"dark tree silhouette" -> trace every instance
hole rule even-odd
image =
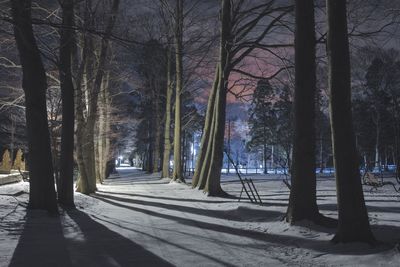
[[[58,197],[59,203],[67,206],[74,207],[73,177],[73,165],[74,161],[73,157],[74,141],[74,89],[71,70],[71,61],[73,42],[73,32],[70,27],[73,25],[74,15],[73,9],[74,9],[73,1],[65,0],[60,3],[62,8],[62,19],[63,29],[61,30],[60,45],[60,56],[59,69],[62,104],[62,122],[61,145],[60,172],[60,181],[58,191]]]
[[[27,133],[29,154],[30,187],[29,208],[34,209],[44,209],[50,212],[57,212],[57,204],[54,183],[53,169],[48,124],[46,102],[46,93],[47,87],[46,74],[37,44],[33,32],[31,14],[31,0],[11,0],[12,16],[14,23],[14,33],[23,73],[23,81],[22,85],[25,95]]]
[[[175,96],[175,111],[173,148],[174,160],[174,164],[172,178],[175,182],[176,181],[184,182],[183,169],[182,159],[181,152],[182,148],[181,139],[182,130],[181,123],[181,115],[182,102],[181,100],[183,88],[183,22],[184,18],[183,5],[183,0],[176,0],[176,10],[175,33],[174,37],[175,41],[175,65],[176,73]]]
[[[359,165],[352,119],[350,64],[349,47],[347,29],[347,23],[346,0],[327,0],[328,37],[327,42],[330,98],[330,106],[332,137],[335,170],[337,189],[337,197],[339,212],[339,219],[337,232],[332,241],[336,243],[339,242],[363,242],[374,243],[375,239],[370,229],[369,221],[363,193],[359,169]]]
[[[306,219],[314,222],[320,224],[325,222],[324,218],[319,212],[316,200],[316,149],[315,145],[316,141],[315,116],[316,110],[316,79],[315,50],[316,41],[315,36],[314,1],[310,0],[300,0],[295,2],[296,29],[295,34],[295,85],[294,108],[294,131],[293,152],[292,175],[291,179],[292,183],[286,220],[291,223]]]

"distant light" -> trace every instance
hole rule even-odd
[[[263,165],[260,165],[260,168],[263,168]]]
[[[123,156],[121,156],[117,157],[121,160],[123,159]]]

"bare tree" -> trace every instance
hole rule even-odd
[[[114,0],[111,6],[110,15],[106,25],[104,35],[101,40],[100,48],[98,52],[98,60],[95,71],[92,69],[94,64],[94,56],[93,51],[94,45],[92,37],[86,34],[84,38],[83,53],[83,67],[86,68],[86,75],[94,73],[93,78],[86,79],[86,83],[88,103],[86,120],[83,113],[84,104],[78,100],[77,113],[77,153],[77,157],[80,174],[78,182],[77,190],[82,193],[89,194],[96,191],[96,183],[99,179],[96,175],[96,163],[94,137],[95,126],[98,116],[98,97],[100,93],[106,66],[109,47],[109,39],[115,24],[117,14],[119,6],[119,0]],[[90,15],[86,13],[86,17],[85,20],[89,20],[87,26],[93,26],[91,20]],[[86,6],[87,12],[91,9],[91,1],[87,1]],[[82,92],[78,91],[78,95],[83,96]],[[78,84],[78,90],[81,90],[81,86]]]
[[[236,1],[234,6],[231,1],[221,1],[221,10],[220,15],[221,23],[219,55],[219,62],[217,67],[216,74],[209,98],[203,135],[201,142],[201,147],[197,161],[195,173],[192,182],[193,186],[203,190],[210,195],[225,195],[220,185],[220,180],[223,157],[223,149],[224,139],[226,98],[229,87],[229,79],[231,72],[239,73],[257,79],[274,77],[280,73],[282,69],[269,77],[260,77],[240,68],[243,60],[252,54],[255,50],[260,49],[266,51],[272,51],[270,49],[286,45],[284,44],[266,44],[262,43],[266,35],[270,33],[274,28],[282,26],[281,21],[293,8],[290,6],[276,6],[276,1],[272,0],[262,4],[253,6],[245,5],[246,1]],[[267,21],[267,26],[261,31],[254,31],[265,16],[269,16],[271,19]]]
[[[58,212],[57,207],[56,195],[54,185],[54,181],[49,131],[48,126],[46,102],[46,93],[47,87],[46,74],[33,32],[31,14],[31,0],[11,0],[12,13],[12,17],[14,21],[14,32],[23,72],[23,87],[25,94],[26,118],[28,138],[30,179],[29,207],[33,209],[44,209],[54,213]]]
[[[60,60],[59,67],[60,83],[62,98],[62,122],[61,145],[60,168],[60,181],[58,191],[58,200],[60,204],[70,207],[74,207],[73,173],[74,159],[73,155],[74,151],[74,123],[75,119],[74,112],[74,87],[72,78],[71,63],[73,45],[73,32],[71,28],[74,24],[74,6],[73,1],[64,0],[60,3],[62,10],[62,23],[64,27],[61,31],[60,44]]]
[[[330,102],[330,108],[332,137],[335,172],[337,183],[337,196],[339,212],[338,228],[336,234],[333,239],[333,242],[363,242],[374,243],[375,240],[370,228],[367,210],[365,204],[359,170],[359,165],[352,119],[351,100],[351,88],[349,48],[347,28],[347,23],[346,0],[327,0],[327,12],[328,34],[327,45],[329,76]]]
[[[164,148],[163,157],[162,170],[161,177],[164,178],[169,177],[170,158],[171,152],[171,141],[170,136],[171,126],[170,128],[171,122],[171,112],[173,89],[173,84],[172,71],[172,54],[169,47],[167,49],[167,81],[166,104],[166,110],[164,132]]]
[[[174,166],[173,171],[172,180],[177,181],[184,181],[182,170],[182,160],[181,153],[182,149],[181,142],[181,112],[182,104],[181,99],[183,88],[183,22],[183,0],[176,0],[176,16],[174,37],[175,43],[175,64],[176,68],[175,101],[175,109],[174,132],[174,137],[173,142],[174,150]]]
[[[319,212],[316,199],[316,134],[315,124],[316,102],[316,68],[315,64],[316,51],[314,9],[314,1],[310,0],[297,0],[295,6],[296,21],[295,44],[295,85],[294,108],[294,133],[291,180],[292,184],[291,188],[288,208],[286,216],[286,220],[291,223],[306,219],[319,224],[328,222]]]

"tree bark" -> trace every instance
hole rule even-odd
[[[103,183],[106,178],[106,171],[109,152],[107,146],[107,142],[109,131],[107,126],[108,122],[108,118],[107,114],[108,110],[108,102],[107,104],[108,97],[109,77],[110,75],[108,71],[107,73],[103,78],[102,87],[99,96],[99,109],[97,133],[98,138],[96,144],[96,175],[98,183]]]
[[[70,29],[73,24],[74,16],[73,8],[74,9],[73,1],[64,0],[61,4],[62,10],[62,25],[65,27],[61,30],[60,47],[60,64],[59,69],[62,104],[62,122],[61,145],[60,168],[60,182],[58,190],[58,200],[60,204],[70,207],[74,207],[73,172],[74,160],[73,156],[74,144],[74,123],[75,119],[74,110],[74,88],[72,79],[71,64],[73,41],[73,31]]]
[[[31,0],[11,0],[12,15],[14,22],[14,34],[18,50],[23,73],[23,79],[22,86],[25,94],[26,120],[29,154],[30,185],[29,200],[29,208],[34,209],[43,209],[53,213],[57,213],[57,202],[54,181],[52,159],[48,126],[46,99],[47,84],[45,71],[37,44],[33,32],[31,16]]]
[[[203,190],[212,196],[220,195],[225,195],[220,184],[221,170],[223,162],[223,152],[225,125],[227,85],[230,72],[230,52],[232,43],[231,40],[231,1],[227,0],[222,0],[221,7],[221,35],[219,61],[217,68],[213,89],[210,96],[209,104],[213,104],[207,110],[205,127],[203,137],[205,141],[201,148],[200,155],[205,152],[203,160],[197,166],[197,171],[201,170],[197,177],[195,172],[195,179],[193,185]]]
[[[330,110],[333,148],[334,162],[336,178],[339,219],[337,231],[332,241],[336,243],[339,242],[360,242],[375,243],[375,239],[370,229],[367,210],[365,204],[360,175],[359,170],[359,165],[352,120],[351,101],[351,85],[349,48],[347,30],[347,23],[346,0],[327,0],[328,41],[327,45],[328,57],[330,100]]]
[[[176,68],[176,82],[175,105],[175,113],[174,136],[174,162],[173,175],[172,180],[177,181],[184,182],[184,178],[182,172],[181,149],[181,104],[181,96],[183,89],[183,64],[182,60],[183,52],[183,42],[182,38],[183,32],[183,0],[176,0],[176,13],[175,46]]]
[[[266,127],[264,124],[263,129],[263,135],[264,133],[263,140],[263,159],[264,169],[263,173],[266,174],[268,173],[267,162],[267,144],[266,131]]]
[[[320,224],[322,217],[319,212],[316,199],[316,149],[315,145],[316,141],[315,115],[316,109],[316,83],[315,46],[316,42],[315,37],[314,1],[310,0],[298,0],[295,4],[296,27],[295,36],[295,85],[294,108],[294,131],[291,180],[291,188],[288,207],[286,216],[286,220],[292,224],[298,221],[307,220]]]
[[[159,172],[160,170],[161,140],[161,134],[162,126],[161,128],[160,99],[160,93],[157,91],[158,87],[155,81],[154,82],[154,95],[155,93],[153,106],[154,108],[154,117],[155,115],[154,122],[155,127],[154,136],[154,150],[153,163],[153,167],[152,172]]]
[[[171,126],[170,128],[171,122],[171,109],[173,89],[173,83],[171,77],[172,62],[171,53],[170,49],[168,47],[167,52],[167,81],[166,104],[166,113],[164,133],[164,149],[162,169],[161,178],[165,178],[169,177],[170,156],[171,152],[171,143],[170,136]]]
[[[87,116],[84,127],[81,134],[82,139],[78,140],[82,144],[79,146],[85,146],[79,149],[81,154],[78,158],[78,160],[84,160],[78,163],[78,165],[81,173],[77,190],[82,193],[87,194],[94,193],[96,190],[96,164],[95,155],[94,132],[96,122],[98,115],[98,99],[104,75],[109,46],[109,38],[115,23],[119,5],[119,0],[113,0],[109,18],[106,26],[105,33],[101,41],[100,51],[97,67],[95,73],[93,84],[89,83],[87,88],[89,93],[89,99]],[[91,41],[89,36],[89,48]],[[90,64],[86,67],[91,68]],[[90,60],[90,56],[88,56],[88,60]]]
[[[210,134],[212,127],[212,121],[215,102],[215,98],[219,81],[219,72],[220,70],[218,62],[216,69],[213,85],[210,91],[209,99],[208,100],[206,113],[204,126],[203,133],[200,144],[200,148],[196,162],[196,166],[192,180],[192,187],[194,188],[199,186],[200,177],[202,170],[206,164],[205,159],[207,151],[208,144],[210,140]]]

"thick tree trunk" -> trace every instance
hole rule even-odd
[[[175,105],[175,113],[174,136],[174,162],[173,175],[172,180],[177,181],[184,182],[184,178],[182,172],[181,149],[181,104],[181,96],[183,89],[183,59],[182,61],[183,53],[183,42],[182,38],[183,32],[183,0],[176,0],[176,20],[175,39],[176,73],[176,82]]]
[[[215,98],[220,79],[219,80],[220,74],[220,70],[218,62],[216,69],[216,73],[214,79],[213,85],[210,91],[209,99],[208,100],[206,114],[204,127],[202,136],[200,144],[200,148],[196,162],[196,166],[192,180],[192,187],[194,188],[199,186],[200,177],[202,170],[206,164],[205,160],[207,152],[208,145],[210,141],[210,133],[212,129],[212,121],[214,109],[215,102]]]
[[[291,180],[291,188],[288,208],[286,216],[286,220],[292,224],[301,220],[309,220],[320,224],[322,217],[319,212],[316,200],[316,176],[315,172],[316,166],[316,149],[315,145],[316,139],[315,127],[316,97],[316,78],[315,55],[315,32],[314,9],[314,1],[310,0],[298,0],[295,4],[296,25],[295,40],[295,86],[294,109],[294,133]]]
[[[97,190],[96,184],[97,180],[96,173],[95,150],[94,133],[96,122],[96,118],[89,117],[86,121],[83,137],[83,142],[84,142],[82,150],[82,155],[85,168],[87,176],[88,192],[80,192],[88,194],[93,193]]]
[[[95,161],[94,152],[94,133],[95,119],[89,117],[89,107],[95,103],[94,97],[91,92],[93,88],[93,80],[91,76],[93,73],[94,62],[93,55],[94,46],[92,37],[84,34],[83,38],[82,63],[80,71],[83,73],[78,73],[77,86],[76,121],[77,128],[76,132],[77,138],[77,145],[76,149],[79,172],[79,178],[77,182],[77,191],[86,194],[94,193],[96,190],[96,180],[94,159]],[[85,109],[87,114],[85,119],[84,113]],[[83,87],[79,82],[83,82]],[[97,96],[96,98],[96,106],[97,104]]]
[[[119,0],[114,0],[111,7],[110,16],[106,26],[105,33],[101,41],[100,52],[99,52],[97,68],[96,69],[93,82],[88,82],[92,80],[90,78],[86,83],[89,97],[87,115],[87,120],[82,122],[85,124],[79,124],[78,126],[84,127],[80,134],[83,139],[78,139],[80,148],[79,149],[81,155],[76,158],[79,160],[83,160],[83,162],[77,162],[80,170],[80,177],[77,190],[82,193],[87,194],[94,193],[96,190],[96,163],[94,137],[94,131],[98,114],[98,99],[103,80],[108,53],[109,45],[109,38],[115,23],[119,5]],[[88,46],[91,47],[91,40],[88,36]],[[86,68],[91,68],[93,64],[86,64]],[[87,60],[90,61],[93,55],[88,55]],[[78,121],[82,121],[81,117]]]
[[[203,190],[211,196],[217,196],[225,194],[222,189],[220,183],[221,171],[223,160],[223,153],[224,135],[226,112],[226,106],[227,84],[228,77],[225,75],[229,75],[227,71],[221,69],[221,73],[223,73],[220,84],[219,91],[217,94],[216,103],[214,114],[214,130],[211,139],[214,141],[211,143],[210,158],[210,167],[207,175],[205,178],[206,182],[205,186]]]
[[[108,85],[108,74],[103,77],[102,88],[100,92],[98,101],[99,103],[99,110],[98,121],[97,125],[98,125],[97,129],[98,133],[97,132],[96,153],[96,175],[98,183],[103,183],[105,179],[105,170],[106,166],[105,155],[107,152],[105,151],[107,131],[106,128],[106,108],[107,110],[106,104],[106,100],[105,96]]]
[[[104,125],[103,148],[103,152],[101,156],[102,158],[102,164],[103,166],[101,171],[103,179],[106,179],[109,174],[107,170],[107,164],[110,160],[114,160],[113,156],[111,153],[111,143],[110,139],[111,125],[111,98],[109,90],[110,77],[108,76],[110,75],[108,72],[106,80],[106,84],[104,88],[103,97],[104,105],[104,118],[105,120]]]
[[[346,0],[327,0],[328,40],[328,44],[327,49],[328,53],[330,100],[330,109],[334,162],[336,174],[337,194],[339,213],[339,220],[337,232],[332,242],[363,242],[374,243],[375,239],[370,229],[367,210],[365,204],[359,170],[359,165],[352,120],[351,101],[351,89],[350,66],[349,48],[347,31]]]
[[[209,104],[213,104],[207,110],[205,127],[202,140],[207,141],[202,144],[200,155],[205,152],[203,160],[198,162],[197,169],[197,173],[200,169],[200,172],[196,178],[196,171],[193,185],[213,196],[218,195],[225,195],[220,184],[221,170],[223,162],[223,152],[226,110],[226,103],[227,85],[230,72],[229,55],[231,48],[231,1],[227,0],[222,0],[221,19],[221,32],[220,51],[218,69],[216,73],[216,79],[214,82],[213,90],[210,95]]]
[[[30,188],[29,197],[29,208],[34,209],[44,209],[53,213],[57,213],[57,202],[54,181],[52,159],[48,126],[46,100],[46,96],[47,84],[45,71],[33,32],[31,17],[31,0],[12,0],[11,4],[14,23],[14,32],[23,72],[23,82],[22,86],[25,93],[26,119],[29,154]]]
[[[99,96],[100,108],[99,112],[100,112],[98,120],[98,128],[99,130],[97,146],[97,171],[98,182],[103,183],[106,178],[107,173],[106,168],[107,170],[107,164],[109,153],[110,153],[109,148],[109,126],[108,128],[109,120],[109,96],[108,92],[109,82],[109,72],[103,77],[102,88]]]
[[[82,84],[84,73],[85,66],[87,58],[88,50],[87,40],[84,36],[83,40],[81,60],[78,64],[78,56],[75,49],[74,60],[75,64],[74,64],[77,69],[75,81],[76,86],[75,91],[75,96],[74,101],[75,105],[76,133],[76,149],[75,153],[79,171],[79,176],[76,184],[77,188],[77,191],[83,192],[87,192],[88,188],[87,179],[88,181],[83,160],[83,143],[84,145],[83,137],[85,121],[83,113],[85,108],[84,97],[84,92],[82,88]]]
[[[59,68],[60,76],[60,82],[62,102],[62,122],[61,145],[60,170],[60,181],[58,191],[58,200],[60,204],[70,207],[74,207],[73,172],[74,160],[73,156],[74,144],[74,123],[75,119],[74,110],[74,88],[72,79],[71,64],[73,41],[73,32],[70,28],[74,23],[73,1],[64,0],[61,4],[62,8],[63,26],[66,27],[61,30],[60,47],[60,64]]]
[[[166,104],[166,114],[164,132],[164,145],[163,160],[161,178],[165,178],[169,177],[170,158],[171,150],[171,143],[170,136],[171,126],[170,128],[171,122],[171,111],[173,88],[173,83],[171,77],[172,63],[171,52],[169,48],[167,50],[167,81]]]

